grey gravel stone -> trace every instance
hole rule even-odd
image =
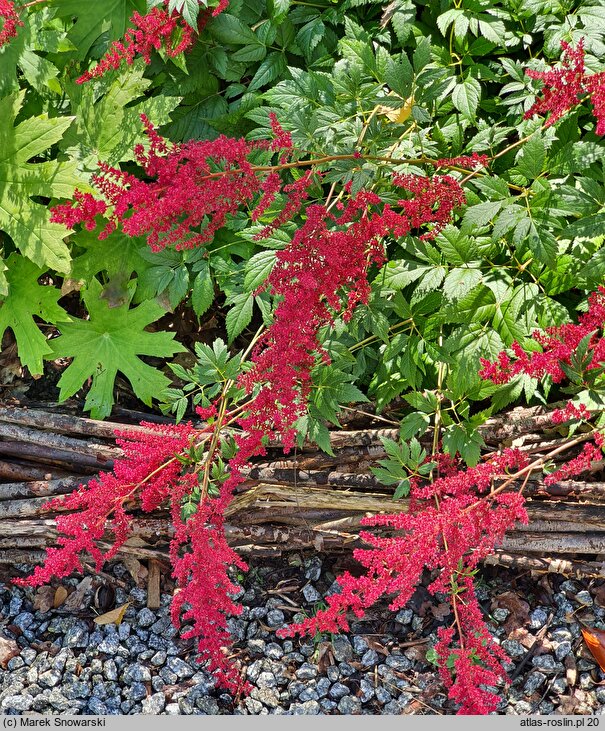
[[[266,619],[266,623],[269,627],[274,628],[280,627],[284,624],[285,618],[283,611],[274,609],[267,613]]]
[[[502,643],[502,647],[508,655],[512,658],[516,658],[524,656],[526,652],[526,650],[518,641],[514,640],[504,640]]]
[[[196,704],[197,708],[203,713],[207,715],[219,715],[219,707],[218,703],[214,698],[208,697],[201,697],[197,699]]]
[[[357,715],[361,713],[362,706],[361,702],[357,697],[349,696],[344,696],[338,703],[338,711],[343,715]]]
[[[304,561],[305,577],[311,581],[316,581],[320,578],[322,569],[322,562],[320,558],[315,556],[309,558]]]
[[[379,685],[375,690],[375,694],[376,698],[380,704],[385,704],[392,700],[392,696],[390,692],[383,687]]]
[[[313,604],[322,600],[322,596],[312,584],[307,584],[302,588],[302,593],[305,599],[308,603]]]
[[[332,638],[332,644],[334,658],[338,662],[345,662],[351,660],[353,657],[353,648],[348,638],[343,635],[338,635]]]
[[[108,636],[101,640],[98,644],[98,651],[105,654],[111,655],[115,655],[118,651],[120,647],[120,637],[115,633]],[[92,637],[92,634],[89,642]]]
[[[95,697],[91,697],[87,704],[88,712],[93,715],[107,715],[107,707],[102,701]]]
[[[127,667],[123,676],[124,682],[130,685],[139,682],[151,681],[151,672],[147,667],[136,664]]]
[[[269,659],[278,660],[282,658],[284,654],[284,651],[280,645],[274,642],[267,644],[264,653]]]
[[[59,684],[61,680],[62,676],[61,672],[54,669],[51,669],[39,675],[38,682],[42,685],[47,687],[52,688]]]
[[[546,675],[541,672],[537,671],[533,672],[528,676],[524,685],[523,691],[527,696],[531,695],[542,686],[546,679]]]
[[[265,706],[272,708],[276,708],[279,704],[279,694],[274,688],[265,687],[261,688],[253,688],[249,696],[261,702]]]
[[[545,625],[548,620],[548,614],[543,608],[539,607],[530,612],[530,629],[540,629]]]
[[[375,665],[379,663],[380,657],[376,651],[372,649],[368,649],[363,655],[361,659],[362,665],[367,667]]]
[[[561,664],[556,662],[555,658],[551,655],[540,655],[532,658],[532,665],[536,668],[544,673],[549,674],[564,672],[564,668]]]
[[[410,659],[403,655],[391,655],[386,657],[385,664],[389,667],[400,672],[409,670],[413,667],[414,663]]]
[[[154,694],[144,699],[142,703],[142,713],[146,714],[159,715],[164,709],[167,702],[163,693],[154,693]]]
[[[337,701],[345,696],[350,694],[350,689],[342,683],[336,682],[330,689],[328,694],[330,698]]]
[[[567,641],[563,641],[558,644],[555,651],[555,656],[558,661],[563,660],[571,651],[572,647],[571,642]]]
[[[3,711],[11,710],[20,711],[27,711],[31,709],[34,701],[34,698],[28,695],[9,695],[2,700],[1,706]]]
[[[496,621],[500,623],[504,622],[506,620],[510,613],[508,609],[499,607],[493,611],[493,616]]]
[[[166,667],[172,672],[176,674],[178,679],[184,679],[192,677],[195,672],[191,666],[179,657],[171,657],[166,662]]]
[[[310,679],[315,678],[318,673],[317,667],[308,663],[303,663],[300,668],[296,670],[296,677],[301,680]]]
[[[401,624],[406,625],[410,623],[415,615],[411,609],[404,609],[399,611],[395,617],[395,621]]]
[[[589,592],[584,589],[576,594],[576,600],[581,604],[585,606],[589,606],[593,604],[593,600]]]
[[[311,700],[303,703],[295,703],[291,704],[290,709],[292,715],[317,715],[321,712],[321,708],[319,703],[315,700]]]

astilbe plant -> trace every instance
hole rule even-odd
[[[15,6],[15,3],[10,0],[0,0],[0,21],[2,24],[0,28],[0,48],[9,42],[12,38],[16,37],[18,27],[24,25]]]
[[[585,53],[583,39],[574,47],[564,41],[561,44],[563,54],[560,67],[550,69],[544,72],[531,69],[525,70],[528,76],[543,83],[542,93],[524,115],[527,120],[534,115],[548,115],[544,126],[548,127],[556,123],[562,116],[575,107],[587,97],[592,101],[593,114],[597,121],[596,132],[599,136],[605,134],[605,72],[588,74],[585,67]]]

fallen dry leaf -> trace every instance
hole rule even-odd
[[[124,566],[126,567],[132,578],[139,587],[144,587],[148,574],[148,570],[139,560],[134,557],[128,556],[123,559]]]
[[[503,608],[509,610],[509,615],[503,625],[508,635],[517,628],[523,627],[530,620],[529,613],[529,604],[515,593],[511,591],[500,594],[495,597],[491,604],[491,610],[498,608]]]
[[[451,606],[448,602],[443,602],[435,606],[431,606],[431,612],[436,620],[443,620],[450,615],[451,611]]]
[[[53,601],[53,607],[57,608],[62,605],[66,598],[67,598],[68,594],[67,590],[63,586],[59,586],[56,590],[54,594]]]
[[[115,624],[120,626],[126,611],[130,605],[130,601],[125,604],[95,618],[94,622],[99,625]]]
[[[91,589],[92,585],[92,577],[86,575],[79,583],[74,592],[73,592],[67,597],[62,605],[63,609],[73,612],[81,610],[87,605],[85,598],[87,594]]]
[[[4,669],[6,669],[8,661],[12,658],[20,654],[21,650],[17,643],[13,640],[6,638],[0,637],[0,666]]]
[[[569,688],[573,688],[577,682],[577,667],[574,655],[571,653],[566,656],[564,660],[564,664],[566,671],[566,677],[567,683]]]
[[[38,587],[34,596],[33,605],[34,609],[43,613],[47,612],[53,607],[55,594],[55,589],[49,585]]]
[[[582,627],[581,630],[582,634],[588,648],[593,656],[597,661],[601,669],[605,671],[605,631],[594,628]]]

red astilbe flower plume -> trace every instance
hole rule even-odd
[[[0,28],[0,48],[9,42],[13,38],[17,36],[17,28],[24,25],[15,7],[14,3],[10,0],[0,0],[0,21],[2,24]]]
[[[363,519],[362,524],[370,526],[383,526],[397,531],[397,535],[385,538],[368,532],[361,533],[361,538],[372,548],[355,550],[354,555],[366,572],[357,578],[347,572],[337,579],[342,591],[327,598],[328,607],[312,617],[281,632],[283,636],[349,630],[347,612],[361,618],[367,609],[384,597],[390,597],[389,609],[398,610],[407,604],[420,580],[424,569],[441,569],[438,577],[428,588],[431,593],[452,594],[451,579],[465,575],[463,600],[467,606],[460,616],[459,658],[473,652],[487,669],[484,673],[486,682],[506,675],[500,663],[506,658],[491,639],[473,597],[472,573],[478,564],[502,539],[505,533],[517,521],[528,522],[523,497],[517,493],[499,493],[492,496],[477,497],[488,491],[494,479],[513,466],[524,467],[527,459],[517,450],[507,450],[489,462],[450,476],[439,478],[433,483],[422,488],[413,487],[416,509],[407,513],[375,516]],[[475,694],[467,699],[464,712],[480,713],[495,708],[494,699],[477,687]],[[451,645],[454,635],[452,630],[441,637],[441,652]],[[464,660],[460,659],[461,672],[465,669]],[[462,600],[455,598],[458,610]],[[457,682],[462,683],[464,673]]]
[[[146,64],[150,64],[153,51],[164,49],[168,57],[175,58],[179,53],[189,50],[195,42],[195,32],[175,10],[171,14],[166,7],[155,6],[145,15],[135,12],[130,19],[132,27],[127,30],[122,40],[114,41],[105,55],[94,68],[84,73],[75,81],[81,84],[103,75],[110,70],[118,69],[124,61],[127,65],[132,65],[137,55],[143,58]],[[202,30],[210,16],[218,15],[228,7],[229,2],[224,0],[213,11],[208,9],[199,16],[198,31]]]
[[[482,358],[480,376],[497,384],[507,383],[518,374],[525,373],[535,378],[541,378],[546,375],[550,376],[554,383],[559,383],[568,378],[560,364],[570,365],[570,359],[583,339],[589,335],[588,352],[592,353],[590,359],[585,365],[586,372],[597,368],[605,362],[605,339],[602,334],[605,321],[605,286],[600,286],[596,292],[591,293],[588,299],[588,311],[580,316],[577,324],[570,323],[547,328],[544,333],[535,330],[533,337],[542,347],[542,352],[525,353],[518,342],[514,342],[511,347],[516,359],[514,360],[504,351],[499,354],[497,360],[492,362]]]
[[[529,69],[525,72],[530,78],[541,80],[544,85],[541,95],[525,114],[524,119],[530,118],[535,114],[548,116],[544,126],[548,127],[554,124],[567,112],[572,109],[587,95],[592,99],[593,114],[597,121],[596,134],[601,135],[605,134],[605,72],[587,75],[584,62],[585,54],[583,38],[575,48],[564,41],[560,42],[563,52],[560,68],[554,68],[541,72]]]
[[[50,220],[52,222],[64,224],[67,228],[72,228],[77,224],[83,224],[86,229],[91,231],[96,228],[96,217],[99,215],[103,216],[107,210],[107,205],[104,201],[94,198],[92,194],[82,192],[77,189],[74,193],[74,201],[58,205],[52,208]]]
[[[45,565],[36,567],[31,577],[15,581],[24,585],[37,586],[48,582],[53,576],[62,577],[82,568],[81,554],[86,552],[93,556],[98,569],[117,552],[128,536],[130,521],[127,509],[136,495],[140,495],[142,507],[147,512],[154,510],[169,496],[173,484],[179,476],[182,465],[173,457],[187,447],[195,431],[190,423],[167,427],[143,423],[144,430],[131,433],[125,432],[116,442],[124,450],[124,457],[115,461],[112,472],[104,472],[66,497],[54,498],[48,506],[61,511],[78,511],[56,517],[59,533],[58,544],[62,547],[48,549]],[[108,526],[113,530],[114,545],[105,553],[99,549],[97,542],[102,540]]]
[[[100,173],[93,177],[93,183],[112,210],[112,217],[99,238],[104,238],[119,225],[128,236],[146,236],[151,250],[158,251],[170,246],[180,250],[207,245],[225,224],[229,215],[234,215],[241,207],[253,208],[252,218],[256,219],[270,204],[282,185],[278,175],[265,171],[257,172],[249,158],[259,151],[279,152],[283,155],[292,155],[291,138],[279,125],[276,119],[272,119],[272,128],[276,136],[275,140],[250,142],[240,139],[221,136],[214,140],[193,141],[175,145],[161,137],[143,114],[142,119],[149,142],[148,151],[140,144],[134,148],[135,157],[146,175],[144,180],[103,163],[99,163]],[[312,183],[313,173],[284,188],[290,199],[286,207],[289,218],[297,213],[305,197],[304,188]],[[80,205],[63,205],[53,208],[54,221],[64,220],[72,227],[75,223],[91,221],[88,211]]]

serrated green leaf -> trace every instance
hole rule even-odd
[[[186,349],[174,340],[174,333],[162,332],[147,332],[145,328],[165,314],[165,310],[154,301],[146,301],[131,310],[128,302],[120,307],[111,308],[100,297],[102,286],[97,280],[93,279],[83,294],[83,300],[89,314],[89,320],[75,319],[58,327],[62,335],[50,341],[52,352],[47,358],[73,358],[72,362],[63,373],[58,383],[61,402],[72,396],[91,378],[92,384],[87,394],[84,409],[91,412],[92,418],[103,419],[110,414],[114,403],[113,386],[117,373],[121,372],[129,381],[136,396],[149,406],[170,383],[169,379],[157,369],[143,362],[139,356],[169,357]],[[130,288],[132,296],[136,282]]]
[[[247,292],[254,292],[264,283],[271,273],[276,261],[276,251],[268,250],[262,251],[252,256],[246,263],[244,281],[244,290]]]
[[[250,323],[252,319],[254,296],[250,293],[244,293],[237,295],[234,299],[233,304],[226,317],[226,325],[228,336],[228,342],[231,343]]]
[[[17,253],[12,253],[6,261],[5,274],[8,287],[8,294],[0,304],[0,341],[7,328],[11,328],[16,340],[20,362],[35,376],[43,373],[43,357],[52,352],[50,342],[40,330],[33,317],[37,317],[51,324],[71,321],[70,316],[59,306],[57,301],[61,295],[60,291],[51,285],[40,285],[37,280],[45,271]]]
[[[207,262],[202,262],[203,265],[194,279],[191,297],[191,304],[197,316],[200,317],[209,309],[213,302],[215,294],[213,282]]]
[[[456,85],[452,92],[452,101],[454,105],[467,120],[474,121],[481,96],[481,87],[477,80],[471,77],[467,77],[462,83]]]
[[[451,269],[446,278],[443,287],[444,294],[450,302],[460,300],[482,283],[483,276],[480,270],[476,269],[460,267]]]
[[[60,139],[64,132],[71,123],[73,117],[62,117],[51,119],[45,114],[27,118],[14,127],[14,121],[21,108],[26,90],[0,100],[0,229],[10,236],[19,250],[39,266],[53,269],[66,274],[70,267],[70,252],[63,239],[66,235],[65,226],[49,222],[50,213],[46,205],[32,200],[34,196],[59,197],[71,197],[77,185],[85,183],[77,176],[75,162],[58,162],[53,160],[31,163],[31,159],[39,156]]]

